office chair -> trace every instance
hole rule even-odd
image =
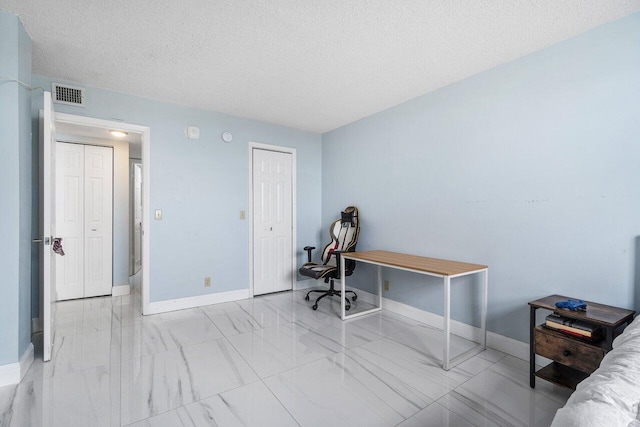
[[[318,292],[323,294],[316,299],[312,309],[317,310],[319,301],[327,296],[341,295],[341,291],[335,289],[334,284],[334,279],[340,279],[340,255],[345,252],[354,252],[358,240],[360,227],[357,208],[353,206],[349,206],[341,214],[341,218],[333,222],[329,228],[329,233],[331,237],[331,242],[324,247],[321,258],[322,264],[311,262],[311,251],[317,248],[309,246],[304,248],[308,255],[308,262],[298,269],[301,275],[313,278],[317,280],[324,279],[325,283],[330,283],[330,290],[312,290],[307,293],[304,300],[309,301],[309,294]],[[354,271],[356,262],[352,260],[346,260],[345,269],[345,275],[350,276]],[[345,310],[349,310],[351,306],[349,298],[345,298],[346,302]],[[356,293],[352,291],[345,291],[353,295],[351,300],[356,301],[357,297]]]

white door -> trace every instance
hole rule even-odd
[[[292,255],[292,154],[253,148],[253,231],[254,295],[258,295],[292,289],[294,274]]]
[[[65,256],[56,258],[56,300],[63,300],[111,294],[112,284],[112,204],[113,182],[113,151],[111,147],[89,146],[58,142],[56,146],[56,201],[56,230],[62,241]]]
[[[55,205],[53,197],[54,178],[53,138],[55,133],[53,105],[50,92],[44,91],[44,108],[40,112],[40,190],[39,194],[40,204],[40,232],[44,243],[41,247],[40,256],[40,315],[43,320],[43,361],[50,361],[54,338],[54,313],[55,265],[55,254],[52,249],[51,239],[55,234]]]
[[[85,174],[84,178],[85,196],[84,250],[85,280],[85,297],[108,295],[112,293],[113,279],[113,264],[112,259],[113,235],[113,151],[112,147],[91,146],[87,145],[85,149]]]
[[[141,267],[142,233],[142,163],[135,163],[133,166],[133,232],[133,274],[137,273]]]
[[[84,298],[84,174],[84,145],[56,142],[56,156],[55,179],[56,185],[55,198],[58,202],[56,206],[56,229],[59,236],[63,238],[62,243],[65,256],[56,257],[56,277],[55,300],[64,300],[80,298]]]

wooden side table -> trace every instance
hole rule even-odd
[[[587,311],[573,311],[556,307],[556,302],[569,299],[569,297],[558,295],[551,295],[544,298],[529,302],[530,310],[530,387],[535,389],[535,376],[539,377],[555,384],[575,389],[578,383],[590,375],[599,365],[605,354],[612,349],[613,340],[633,319],[635,311],[586,301]],[[602,341],[593,343],[561,333],[545,327],[536,325],[536,311],[540,308],[551,311],[558,315],[587,322],[601,326],[605,332],[605,337]],[[535,357],[536,353],[554,361],[536,372],[535,365]]]

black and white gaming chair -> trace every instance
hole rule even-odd
[[[309,301],[309,294],[316,292],[323,293],[316,300],[312,308],[316,310],[321,299],[327,296],[341,295],[341,292],[335,290],[334,283],[334,279],[340,279],[340,255],[344,252],[354,252],[358,241],[360,225],[359,227],[358,209],[353,206],[349,206],[341,214],[341,218],[333,222],[330,227],[329,231],[331,238],[331,242],[324,247],[321,258],[322,264],[315,263],[311,262],[311,252],[316,248],[308,246],[304,248],[308,254],[308,262],[298,269],[301,275],[313,278],[317,280],[324,279],[325,283],[330,283],[330,290],[312,290],[307,293],[305,300]],[[352,260],[346,260],[345,269],[345,275],[350,276],[354,271],[356,262]],[[346,301],[346,310],[349,310],[351,305],[349,299],[345,297]],[[352,301],[357,300],[357,295],[352,291],[345,292],[353,294]]]

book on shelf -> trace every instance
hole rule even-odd
[[[545,326],[552,329],[574,336],[594,340],[602,337],[603,331],[600,325],[596,325],[586,322],[580,320],[563,317],[555,314],[551,314],[546,317],[545,322]]]

